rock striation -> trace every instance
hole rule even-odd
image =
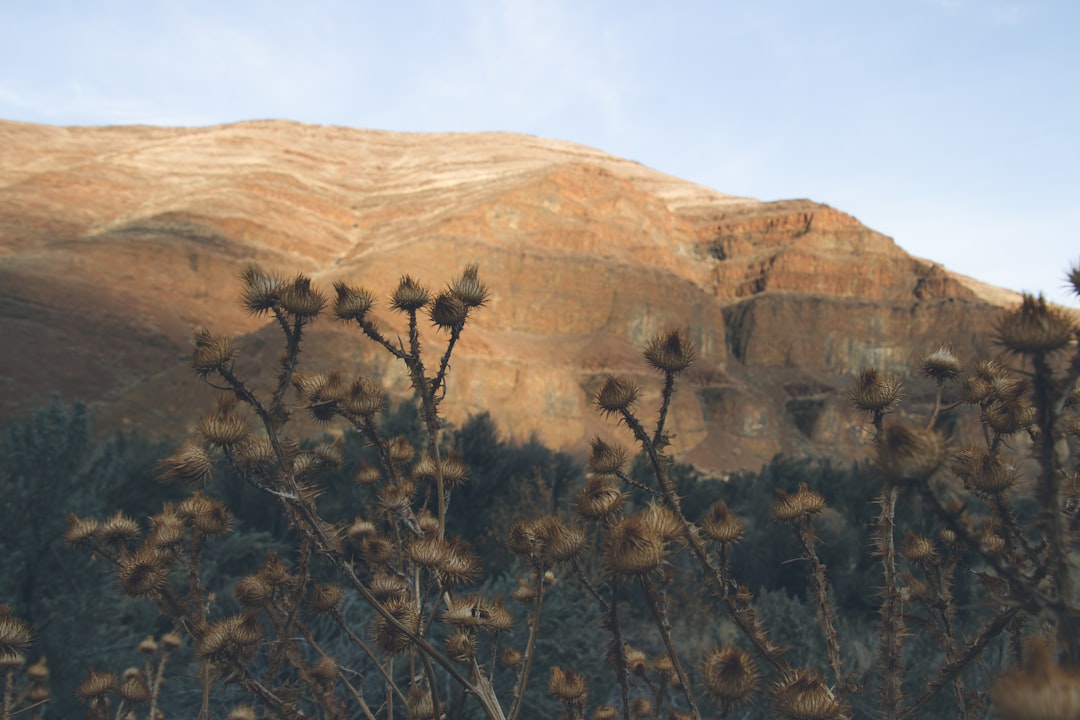
[[[923,355],[945,343],[967,358],[991,351],[983,339],[1001,307],[1018,299],[905,253],[892,240],[837,209],[806,200],[766,202],[723,194],[580,145],[506,133],[409,134],[262,121],[206,128],[109,127],[77,129],[0,121],[0,331],[8,346],[0,357],[0,422],[25,417],[54,394],[93,402],[100,428],[132,426],[162,434],[184,433],[210,397],[186,371],[187,339],[197,326],[241,336],[246,358],[269,369],[279,353],[273,328],[239,309],[237,272],[251,260],[283,274],[307,272],[326,287],[338,278],[387,294],[405,272],[437,288],[472,261],[492,290],[490,305],[466,331],[454,364],[446,409],[452,422],[488,409],[509,437],[534,436],[557,447],[579,449],[590,434],[623,436],[591,411],[590,395],[609,371],[640,376],[645,413],[659,388],[637,351],[660,328],[685,326],[701,350],[672,407],[673,445],[679,457],[715,472],[757,467],[778,452],[853,458],[867,452],[867,436],[845,405],[844,391],[853,373],[868,365],[904,373]],[[407,381],[352,330],[328,320],[318,325],[303,359],[313,367],[377,373],[392,392],[405,393]],[[909,395],[916,405],[928,402],[933,392],[914,381]],[[383,310],[379,320],[393,329],[395,316]]]

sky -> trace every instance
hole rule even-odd
[[[729,194],[768,200],[808,198],[849,213],[915,255],[1000,287],[1044,294],[1054,301],[1080,306],[1063,277],[1080,258],[1080,3],[1075,0],[649,0],[290,0],[0,0],[0,118],[58,125],[140,124],[198,126],[265,118],[400,131],[511,131],[581,143]]]

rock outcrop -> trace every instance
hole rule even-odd
[[[866,435],[844,403],[844,390],[852,374],[868,364],[903,373],[923,354],[946,342],[965,357],[988,351],[984,338],[999,308],[1015,298],[915,258],[842,211],[805,200],[766,202],[725,195],[582,146],[511,134],[403,134],[265,121],[198,129],[138,127],[68,128],[0,122],[0,329],[8,347],[0,358],[0,422],[26,416],[56,392],[94,402],[100,428],[129,425],[161,433],[181,433],[209,400],[186,369],[187,339],[197,325],[242,336],[246,355],[270,367],[278,354],[273,328],[240,310],[237,272],[251,260],[283,274],[307,272],[326,286],[339,277],[386,294],[406,272],[438,288],[469,262],[477,262],[493,296],[459,345],[446,410],[452,421],[489,409],[509,437],[536,436],[558,447],[579,448],[590,433],[620,433],[593,413],[589,397],[607,371],[640,375],[646,409],[659,390],[637,352],[641,344],[662,327],[685,326],[701,350],[672,407],[674,446],[681,458],[717,471],[756,467],[778,452],[854,457],[866,451]],[[353,331],[328,320],[318,325],[303,359],[313,365],[379,373],[390,390],[405,392],[406,380]],[[916,381],[908,395],[918,406],[931,392]],[[398,320],[384,310],[379,317],[391,329]]]

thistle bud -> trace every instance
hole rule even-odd
[[[182,638],[177,632],[169,632],[162,635],[160,639],[163,646],[170,651],[178,649],[182,644]]]
[[[146,680],[144,673],[140,670],[135,668],[129,668],[124,672],[118,688],[117,693],[120,698],[129,702],[139,704],[148,702],[151,698],[151,692]]]
[[[374,574],[371,581],[370,586],[372,593],[378,601],[384,603],[395,598],[404,598],[409,589],[408,584],[401,578],[395,575],[390,575],[380,572]]]
[[[242,417],[232,414],[223,414],[216,412],[200,418],[198,425],[198,432],[210,445],[223,446],[230,446],[238,442],[247,436],[247,427]],[[197,458],[191,457],[193,463]]]
[[[998,322],[996,328],[996,341],[1016,353],[1035,354],[1055,351],[1065,346],[1074,337],[1076,329],[1071,317],[1061,308],[1049,305],[1043,296],[1035,297],[1025,294],[1019,308],[1004,315]]]
[[[44,683],[48,681],[50,674],[45,657],[41,657],[38,661],[26,668],[26,674],[31,681],[35,683]]]
[[[667,330],[657,335],[649,342],[644,351],[644,355],[648,363],[656,369],[666,373],[677,374],[689,367],[695,359],[696,351],[694,345],[687,332],[680,330]]]
[[[384,409],[387,401],[385,392],[377,381],[367,377],[359,377],[352,384],[339,402],[343,410],[351,414],[363,417],[371,417],[376,415]]]
[[[355,479],[358,485],[365,486],[372,485],[379,482],[382,478],[382,473],[379,468],[370,464],[365,462],[361,462],[358,467],[356,472]]]
[[[412,685],[409,690],[405,699],[406,720],[434,720],[435,714],[431,692],[418,685]]]
[[[395,463],[404,464],[410,462],[413,458],[415,454],[414,448],[405,436],[401,435],[390,439],[388,442],[388,450],[391,461]]]
[[[656,531],[641,520],[640,516],[635,516],[616,523],[612,525],[606,538],[606,550],[604,558],[609,568],[618,574],[637,575],[649,572],[659,567],[664,558],[665,551],[663,539]]]
[[[924,562],[935,564],[938,562],[939,558],[933,543],[929,538],[907,531],[900,555],[905,558],[908,562],[915,563]]]
[[[22,619],[9,614],[0,615],[0,653],[14,652],[25,649],[30,645],[32,638],[31,629],[29,623]]]
[[[274,587],[260,574],[255,574],[242,577],[236,584],[234,588],[234,595],[240,604],[246,608],[260,607],[272,597]]]
[[[426,306],[430,299],[428,291],[406,274],[400,280],[398,286],[391,295],[391,304],[393,308],[401,312],[414,312]]]
[[[312,667],[310,671],[311,676],[317,683],[324,684],[328,684],[337,679],[339,671],[338,663],[330,656],[323,655]]]
[[[137,522],[118,511],[99,526],[97,536],[105,542],[116,545],[133,542],[141,534],[141,529]]]
[[[333,285],[336,293],[334,309],[336,317],[344,321],[353,320],[362,321],[375,302],[375,298],[373,294],[365,289],[352,287],[340,281],[336,281]]]

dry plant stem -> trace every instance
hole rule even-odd
[[[209,720],[209,702],[210,690],[213,682],[210,661],[204,660],[201,664],[200,673],[202,681],[202,697],[200,709],[198,715],[199,720]]]
[[[335,608],[332,612],[332,617],[338,625],[346,634],[353,643],[365,653],[380,674],[403,703],[405,702],[405,696],[393,681],[392,677],[388,674],[380,659],[368,645],[363,640],[355,634],[345,621],[339,610]]]
[[[630,720],[629,683],[627,661],[619,623],[617,610],[618,598],[618,584],[617,579],[611,586],[612,597],[609,607],[609,613],[608,628],[612,634],[612,647],[615,663],[615,674],[620,687],[624,720]]]
[[[695,720],[700,720],[701,716],[694,700],[691,683],[685,672],[671,636],[670,621],[664,606],[665,602],[659,597],[650,579],[643,575],[640,579],[640,583],[656,625],[660,632],[666,649],[682,686],[681,689],[692,715]]]
[[[14,691],[14,670],[10,667],[5,674],[5,686],[3,702],[3,720],[11,720]]]
[[[150,709],[148,713],[148,718],[152,719],[156,717],[157,711],[157,705],[160,695],[160,691],[164,675],[164,669],[170,654],[166,648],[162,653],[157,665],[156,672],[152,675],[153,681],[151,690]]]
[[[722,572],[711,563],[707,547],[681,510],[681,504],[667,472],[667,460],[656,448],[640,423],[628,410],[622,410],[622,417],[647,455],[655,477],[667,504],[675,513],[683,527],[683,531],[689,547],[710,579],[714,582],[718,593],[723,600],[730,616],[758,653],[781,673],[790,672],[790,666],[781,656],[783,650],[772,645],[756,621],[752,610],[739,608],[730,594]]]
[[[1055,449],[1056,431],[1058,418],[1054,393],[1052,373],[1044,353],[1034,354],[1033,396],[1036,409],[1036,421],[1040,431],[1040,437],[1037,446],[1040,474],[1037,496],[1048,524],[1047,533],[1052,573],[1060,603],[1056,609],[1057,639],[1070,666],[1080,665],[1080,629],[1071,604],[1073,600],[1073,586],[1070,564],[1070,551],[1061,504],[1058,461]]]
[[[1016,605],[1001,608],[995,616],[985,625],[980,633],[969,641],[960,652],[953,655],[939,668],[937,677],[927,682],[927,689],[915,701],[896,716],[896,720],[908,720],[927,702],[944,687],[960,677],[966,668],[981,655],[988,645],[1008,627],[1013,618],[1021,612],[1022,608]]]
[[[274,393],[270,408],[271,413],[276,416],[283,403],[284,396],[289,386],[297,364],[304,321],[298,317],[294,322],[291,328],[280,310],[276,309],[274,311],[281,325],[287,340],[287,348],[278,377],[278,385]]]
[[[675,374],[669,371],[665,371],[665,380],[662,392],[662,399],[657,421],[652,440],[653,447],[662,447],[662,441],[665,437],[663,432],[670,404],[674,391],[674,386]]]
[[[536,641],[539,633],[540,614],[544,593],[543,571],[537,567],[533,574],[537,592],[530,618],[530,632],[524,656],[522,673],[514,689],[512,709],[506,720],[517,720],[523,707],[526,689],[535,652]]]
[[[826,640],[828,660],[833,670],[837,687],[840,691],[842,701],[847,692],[847,685],[844,678],[840,649],[833,612],[828,597],[828,589],[825,568],[816,552],[816,540],[811,518],[805,517],[800,519],[793,529],[803,549],[805,558],[810,566],[809,578],[812,591],[818,604],[818,621]]]
[[[897,486],[891,485],[884,489],[879,499],[881,510],[877,524],[875,541],[883,562],[884,576],[883,601],[880,609],[881,625],[881,645],[879,653],[879,673],[882,682],[881,697],[881,716],[886,720],[894,720],[902,701],[903,666],[900,660],[900,649],[904,632],[903,614],[897,577],[894,530],[895,509],[899,491]]]

